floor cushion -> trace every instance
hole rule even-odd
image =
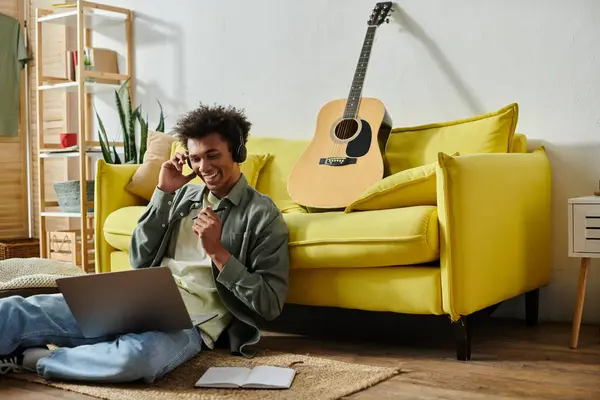
[[[58,289],[56,285],[56,279],[59,278],[87,274],[76,265],[70,263],[40,258],[11,258],[0,261],[0,298],[15,295],[19,295],[25,297],[36,294],[59,293]]]

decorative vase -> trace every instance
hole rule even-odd
[[[90,71],[95,71],[95,67],[91,65],[86,65],[84,66],[85,70]],[[87,77],[85,78],[85,82],[95,82],[95,78]]]
[[[84,65],[84,69],[87,71],[95,71],[96,69],[94,66],[90,65]],[[87,77],[84,80],[84,82],[95,82],[95,78]],[[75,71],[77,79],[78,81],[79,79],[79,70],[77,67]]]

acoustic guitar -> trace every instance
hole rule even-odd
[[[381,2],[376,4],[368,21],[368,26],[350,90],[348,98],[334,100],[325,104],[319,112],[313,139],[293,167],[288,180],[288,195],[297,203],[308,207],[320,209],[335,209],[344,208],[355,200],[368,188],[383,178],[387,169],[383,156],[391,128],[391,120],[382,102],[376,98],[362,98],[362,90],[376,30],[384,21],[389,22],[388,18],[393,2]]]

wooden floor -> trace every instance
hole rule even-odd
[[[582,326],[579,349],[575,350],[569,348],[571,328],[570,324],[542,323],[534,328],[526,328],[523,321],[507,320],[485,317],[477,319],[473,327],[473,349],[471,362],[456,362],[451,324],[445,318],[393,316],[382,314],[311,310],[298,313],[289,312],[275,325],[270,325],[260,345],[267,349],[313,355],[344,361],[384,366],[400,366],[405,372],[375,386],[347,397],[353,399],[520,399],[524,398],[547,399],[600,399],[600,332],[598,326]],[[9,379],[0,379],[0,398],[19,400],[50,399],[92,399],[91,397]]]

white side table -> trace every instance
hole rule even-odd
[[[577,348],[585,296],[588,269],[591,258],[600,258],[600,196],[587,196],[583,197],[572,198],[568,200],[568,231],[569,257],[574,257],[581,258],[581,264],[579,278],[577,299],[573,323],[571,346],[573,349]]]

